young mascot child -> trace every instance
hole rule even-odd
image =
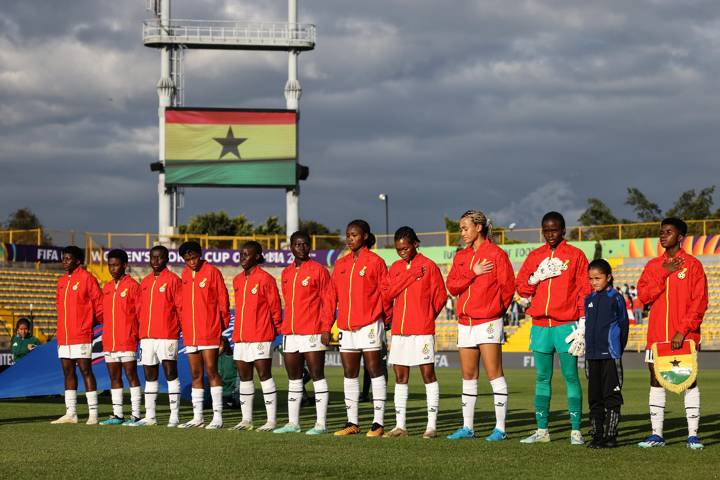
[[[623,379],[622,354],[627,343],[629,324],[626,305],[622,295],[613,287],[611,267],[607,260],[599,259],[591,262],[588,268],[589,279],[593,292],[585,298],[585,316],[586,320],[585,339],[586,346],[585,357],[586,361],[585,366],[588,379],[588,398],[592,437],[589,448],[613,448],[617,446],[617,439],[620,410],[623,400],[621,390]]]
[[[393,364],[396,377],[395,393],[394,398],[396,417],[396,427],[384,435],[388,437],[407,437],[406,420],[410,366],[419,366],[426,391],[428,422],[423,438],[434,438],[436,434],[436,424],[439,407],[439,387],[434,369],[435,353],[434,344],[435,320],[446,304],[447,294],[441,272],[435,263],[417,251],[420,242],[414,230],[409,227],[402,227],[396,231],[394,238],[396,250],[401,259],[393,263],[382,284],[382,294],[385,301],[393,303],[392,343],[388,360]]]

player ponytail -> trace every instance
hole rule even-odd
[[[376,241],[375,234],[371,233],[370,226],[365,220],[357,219],[350,222],[347,227],[355,226],[361,230],[363,234],[367,235],[367,239],[365,241],[364,246],[370,249],[375,245]]]
[[[262,247],[260,243],[256,241],[247,241],[242,245],[241,249],[252,249],[254,253],[258,255],[259,258],[257,262],[258,265],[264,264],[266,260],[265,260]]]
[[[394,235],[394,241],[396,242],[400,240],[404,239],[412,243],[420,244],[420,241],[415,231],[411,227],[407,226],[403,226],[396,231]]]
[[[465,218],[469,218],[475,225],[481,226],[481,234],[486,238],[491,239],[491,233],[492,225],[489,218],[481,211],[477,210],[469,210],[461,215],[460,220]]]

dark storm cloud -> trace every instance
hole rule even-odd
[[[301,214],[341,229],[349,218],[364,216],[382,231],[384,210],[377,193],[390,194],[392,227],[407,223],[421,230],[441,230],[443,214],[455,217],[470,206],[491,212],[497,224],[535,225],[545,209],[560,209],[573,222],[590,196],[600,197],[621,215],[631,215],[623,204],[627,186],[637,186],[665,208],[683,190],[711,185],[720,172],[715,156],[720,113],[715,82],[719,72],[720,20],[715,2],[658,0],[641,2],[517,1],[416,2],[408,0],[300,1],[300,21],[318,24],[317,50],[300,55],[301,105],[301,162],[311,166],[310,180],[302,185]],[[154,87],[159,75],[159,53],[141,46],[143,0],[128,2],[65,2],[62,9],[47,9],[39,2],[4,2],[0,8],[0,160],[2,178],[0,218],[19,206],[31,206],[48,225],[69,229],[140,231],[156,228],[156,180],[146,166],[157,156],[157,97]],[[186,105],[201,106],[283,107],[287,57],[281,53],[190,52],[186,55]],[[259,221],[272,214],[284,219],[284,192],[277,190],[188,190],[183,220],[193,213],[221,209]],[[285,20],[286,1],[173,1],[174,18]]]

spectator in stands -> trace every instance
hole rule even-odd
[[[25,356],[39,344],[39,340],[32,335],[30,321],[24,317],[19,319],[16,325],[16,333],[13,338],[11,350],[13,357],[13,361],[16,362]]]
[[[638,324],[637,319],[634,315],[632,299],[630,295],[626,293],[623,296],[626,308],[626,313],[630,324],[633,325]]]
[[[631,295],[633,312],[636,322],[640,326],[642,323],[643,312],[644,306],[636,294],[635,297]]]
[[[631,298],[635,299],[637,296],[637,290],[635,285],[631,285],[629,295],[630,293]]]
[[[509,308],[510,312],[510,324],[511,326],[515,326],[519,325],[519,306],[517,302],[513,299]]]
[[[237,408],[239,405],[239,395],[237,378],[238,376],[233,357],[233,350],[227,338],[222,335],[218,356],[218,372],[222,380],[223,396],[223,405],[228,408]],[[205,403],[208,407],[212,405],[212,401],[209,388],[205,388]]]
[[[446,308],[447,320],[451,320],[455,319],[455,309],[454,300],[452,296],[448,295],[445,308]]]

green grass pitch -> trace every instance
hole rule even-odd
[[[158,399],[158,427],[138,428],[73,425],[49,425],[49,421],[65,413],[61,398],[0,401],[0,434],[3,441],[0,468],[4,478],[307,478],[468,478],[472,477],[601,479],[606,478],[718,478],[720,474],[720,370],[701,371],[702,412],[700,435],[706,446],[704,452],[685,449],[686,427],[682,396],[668,393],[665,428],[667,447],[644,451],[634,445],[649,433],[647,372],[639,370],[626,371],[623,414],[620,431],[621,447],[615,450],[594,450],[570,445],[563,382],[559,371],[555,372],[549,444],[525,445],[518,441],[534,430],[533,400],[534,370],[510,370],[506,372],[510,393],[506,441],[490,444],[483,440],[495,424],[489,384],[481,379],[476,416],[476,440],[450,441],[443,437],[461,425],[459,398],[461,383],[458,370],[440,369],[438,375],[441,388],[441,407],[438,420],[440,438],[422,440],[426,420],[424,388],[417,369],[411,374],[408,425],[411,436],[403,439],[367,438],[363,435],[343,438],[331,436],[309,437],[303,434],[276,435],[272,433],[167,429],[164,425],[168,417],[166,396]],[[329,411],[329,430],[334,431],[345,423],[345,411],[342,399],[342,370],[328,368],[328,379],[332,393]],[[279,369],[274,372],[279,389],[279,422],[285,423],[287,379]],[[256,392],[255,425],[264,424],[265,414],[259,387]],[[369,402],[360,405],[362,432],[370,426],[372,406]],[[302,430],[308,430],[314,423],[314,407],[302,409]],[[234,426],[240,419],[240,410],[225,410],[225,427]],[[391,429],[395,420],[391,401],[386,409],[386,426]],[[101,397],[100,417],[110,414],[108,397]],[[183,403],[180,420],[189,420],[191,406]],[[86,418],[86,407],[81,394],[79,409],[81,421]],[[387,396],[392,400],[392,372]],[[130,401],[126,393],[126,413]]]

